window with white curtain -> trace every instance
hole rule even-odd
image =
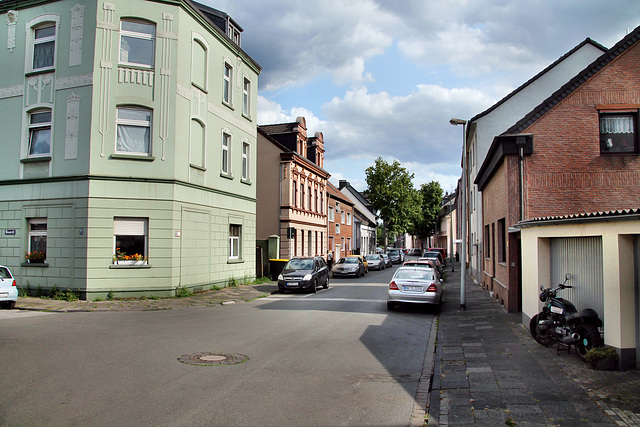
[[[52,123],[51,119],[52,115],[51,110],[47,109],[48,110],[39,110],[29,113],[29,139],[28,156],[43,156],[50,155],[51,151],[51,129]]]
[[[33,29],[33,70],[45,69],[54,67],[55,58],[56,27],[55,23],[47,23]]]
[[[242,180],[246,181],[250,181],[250,144],[247,142],[243,142],[242,145]]]
[[[637,147],[637,135],[635,130],[636,118],[636,114],[632,113],[623,113],[619,114],[600,114],[600,147],[601,153],[634,153],[638,152]]]
[[[117,109],[117,117],[116,121],[117,127],[117,131],[116,152],[121,153],[151,155],[151,138],[152,116],[152,111],[144,108],[130,107],[121,107]]]
[[[230,225],[229,240],[229,259],[240,259],[241,239],[240,241],[241,235],[241,225],[232,224]]]

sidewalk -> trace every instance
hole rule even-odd
[[[455,272],[448,271],[445,286],[444,304],[439,317],[439,327],[435,352],[432,383],[427,410],[429,426],[464,425],[496,426],[500,425],[523,426],[607,425],[640,426],[640,371],[597,371],[590,368],[573,350],[570,354],[562,350],[558,356],[555,347],[547,348],[536,343],[522,324],[520,314],[509,314],[485,291],[468,276],[466,282],[466,311],[460,311],[460,265],[456,263]]]
[[[140,311],[176,309],[192,307],[209,307],[243,302],[265,297],[270,295],[278,290],[277,282],[254,285],[241,285],[233,287],[228,287],[215,291],[210,291],[193,295],[188,297],[178,298],[114,300],[97,302],[91,301],[76,301],[72,302],[30,297],[19,297],[15,307],[22,310],[29,310],[59,312],[115,311]]]

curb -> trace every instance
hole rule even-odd
[[[431,326],[421,374],[418,385],[411,416],[409,426],[416,427],[423,426],[428,423],[429,409],[429,405],[431,397],[431,391],[436,360],[435,356],[437,344],[437,338],[438,334],[440,313],[434,317]]]

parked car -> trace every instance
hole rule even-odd
[[[386,266],[385,261],[381,255],[379,254],[371,254],[366,256],[366,260],[368,264],[368,268],[370,269],[377,270],[382,270],[387,267]]]
[[[404,260],[404,254],[399,249],[393,248],[394,249],[389,249],[388,248],[387,253],[391,260],[393,264],[402,263]]]
[[[422,254],[422,250],[418,248],[414,248],[410,250],[410,255],[415,256],[416,256],[420,257]]]
[[[18,295],[18,290],[16,282],[10,271],[7,267],[0,265],[0,305],[5,308],[11,309],[14,308],[17,301]]]
[[[445,258],[447,257],[446,249],[442,248],[430,248],[429,247],[428,252],[439,251],[444,259]]]
[[[436,259],[439,261],[443,268],[447,267],[446,266],[445,260],[440,251],[435,250],[437,251],[427,251],[423,254],[423,258]]]
[[[298,257],[292,259],[287,262],[278,278],[278,286],[279,292],[283,293],[287,290],[308,290],[313,293],[317,292],[317,288],[321,285],[326,290],[329,286],[329,271],[325,261],[322,257]]]
[[[393,264],[390,258],[387,253],[383,253],[379,255],[381,255],[385,262],[385,267],[392,267]]]
[[[365,256],[361,255],[349,255],[346,257],[357,257],[361,259],[364,265],[365,269],[365,274],[368,273],[369,269],[368,267],[368,263]]]
[[[364,264],[361,258],[357,257],[344,257],[340,258],[333,268],[333,273],[334,277],[341,276],[352,276],[359,277],[365,274],[365,269]]]
[[[443,265],[438,257],[433,255],[430,257],[423,257],[418,259],[418,261],[430,261],[434,264],[440,275],[444,277],[445,273],[445,269]]]
[[[416,260],[411,260],[405,261],[402,265],[402,267],[410,267],[425,268],[433,270],[436,275],[436,279],[441,282],[443,281],[443,276],[440,272],[440,269],[437,268],[436,264],[433,260],[421,259]]]
[[[395,309],[397,303],[408,303],[436,305],[440,306],[442,302],[443,290],[442,285],[436,278],[436,276],[431,269],[416,267],[400,267],[396,271],[389,285],[388,292],[387,307],[389,311]]]

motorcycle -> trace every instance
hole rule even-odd
[[[550,288],[545,289],[541,284],[540,288],[541,292],[539,298],[545,304],[541,312],[534,316],[530,321],[529,328],[532,336],[538,343],[544,346],[550,346],[556,343],[567,345],[574,345],[582,358],[590,348],[600,347],[604,345],[598,328],[602,326],[602,321],[595,310],[588,308],[582,310],[578,313],[576,307],[569,300],[557,297],[557,293],[564,289],[573,288],[565,283],[571,279],[571,274],[567,273],[564,282],[554,289]]]

